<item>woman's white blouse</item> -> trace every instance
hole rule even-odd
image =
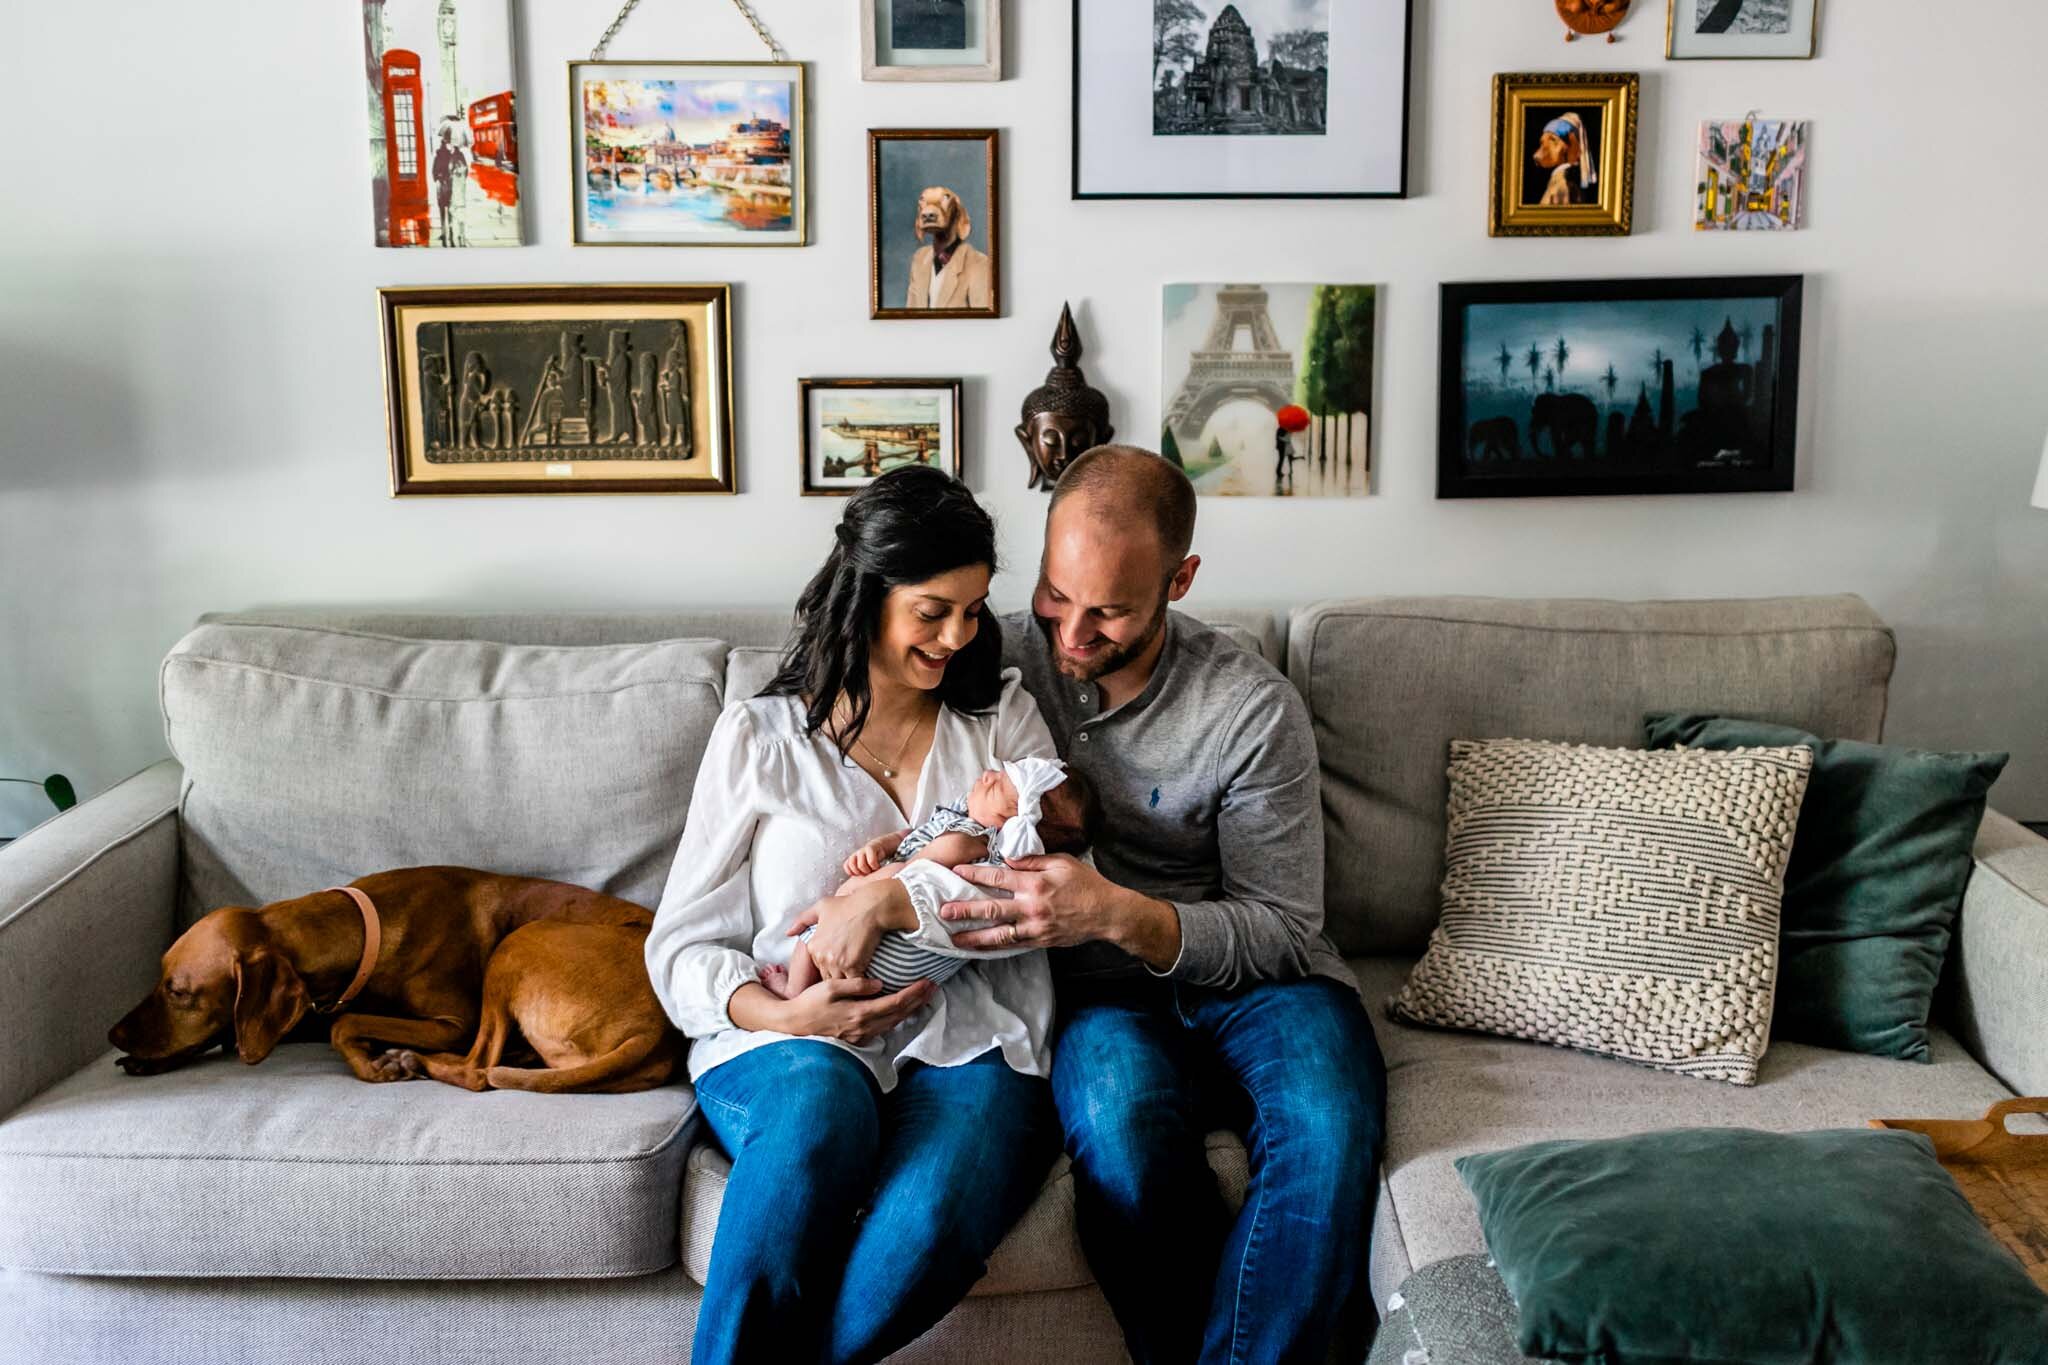
[[[825,735],[805,735],[802,705],[795,697],[766,697],[729,705],[716,724],[697,775],[686,825],[645,950],[653,987],[669,1017],[691,1041],[688,1064],[691,1079],[748,1050],[790,1035],[737,1028],[727,1010],[731,996],[766,964],[786,963],[796,942],[786,931],[803,910],[841,885],[844,859],[869,839],[922,822],[941,802],[962,800],[979,774],[1005,760],[1059,756],[1038,710],[1014,669],[1003,671],[1000,703],[990,715],[975,717],[942,708],[908,817],[874,778],[842,755]],[[941,986],[932,1004],[882,1038],[857,1046],[823,1038],[863,1059],[885,1091],[894,1087],[897,1065],[912,1058],[936,1066],[960,1065],[996,1046],[1014,1071],[1048,1076],[1054,991],[1044,953],[972,954],[951,949],[950,936],[935,918],[938,898],[919,887],[913,896],[920,918],[919,941],[976,960]]]

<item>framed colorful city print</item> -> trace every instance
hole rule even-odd
[[[958,379],[864,378],[805,378],[799,380],[801,482],[804,495],[848,495],[894,469],[915,463],[962,476],[962,381]]]
[[[860,0],[863,80],[874,81],[992,81],[1001,79],[1002,49],[1001,0]]]
[[[382,247],[517,246],[523,242],[511,0],[360,0],[368,90],[374,239]]]
[[[580,246],[801,246],[807,242],[807,218],[804,66],[794,62],[572,62],[569,94],[573,241]]]
[[[1674,59],[1812,59],[1817,49],[1818,0],[1667,0],[1667,57]]]
[[[1408,82],[1412,0],[1073,0],[1073,198],[1371,198],[1405,196],[1408,182]]]
[[[1804,226],[1805,181],[1810,125],[1804,121],[1765,119],[1753,112],[1742,120],[1710,121],[1701,125],[1695,198],[1695,228],[1700,231],[1793,231]]]
[[[387,411],[394,495],[450,494],[734,492],[730,287],[715,285],[531,285],[389,288],[379,290],[387,376]]]
[[[1639,76],[1633,73],[1513,73],[1494,76],[1489,218],[1491,236],[1626,236],[1632,228]]]
[[[1445,498],[1571,495],[1790,491],[1794,484],[1803,283],[1800,276],[1450,284],[1442,286],[1438,497]]]
[[[993,129],[874,129],[869,132],[870,184],[870,316],[879,319],[1000,317],[1002,269],[999,182],[999,132]]]

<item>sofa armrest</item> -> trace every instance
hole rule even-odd
[[[107,1050],[106,1031],[154,985],[160,956],[174,936],[178,863],[177,814],[182,768],[167,759],[33,830],[0,851],[0,1117]]]
[[[1954,988],[1950,1021],[1965,1046],[2001,1081],[2020,1095],[2048,1095],[2048,841],[1996,812],[1987,812],[1975,846],[1975,862],[1949,956]]]

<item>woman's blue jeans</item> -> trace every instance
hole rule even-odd
[[[911,1062],[900,1069],[896,1089],[883,1095],[867,1068],[849,1052],[817,1040],[787,1040],[755,1048],[712,1069],[696,1082],[703,1116],[732,1160],[690,1359],[698,1365],[730,1361],[874,1361],[905,1346],[946,1315],[985,1271],[988,1257],[1036,1195],[1061,1143],[1048,1082],[1015,1072],[993,1050],[962,1066],[942,1068]]]

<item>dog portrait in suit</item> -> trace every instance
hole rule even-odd
[[[903,130],[871,130],[871,310],[876,318],[1000,317],[1002,291],[996,131],[992,130]]]
[[[906,307],[913,309],[985,309],[992,304],[992,260],[969,241],[973,226],[971,216],[957,193],[948,188],[935,186],[924,189],[917,200],[914,218],[914,235],[921,244],[912,259]]]

